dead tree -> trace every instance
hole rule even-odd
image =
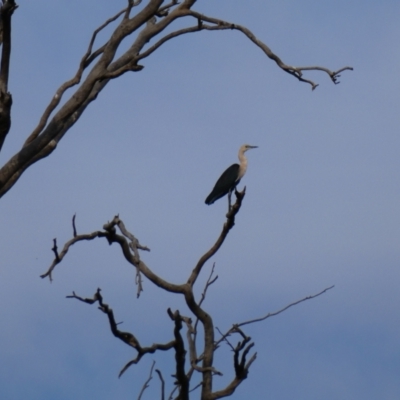
[[[142,275],[162,290],[183,296],[186,305],[191,315],[183,315],[180,310],[173,311],[168,307],[167,312],[172,322],[172,332],[169,342],[144,345],[133,333],[119,330],[112,308],[104,302],[100,287],[91,298],[78,296],[75,292],[67,298],[73,298],[89,304],[98,304],[99,309],[107,315],[112,334],[136,351],[136,356],[124,366],[120,372],[119,377],[131,366],[139,363],[144,356],[161,351],[173,351],[175,356],[174,388],[169,398],[179,400],[189,400],[190,392],[201,387],[201,400],[212,400],[231,396],[239,385],[247,378],[250,367],[256,358],[256,353],[252,351],[254,344],[244,331],[243,326],[261,321],[278,314],[292,306],[309,299],[315,298],[333,287],[329,287],[314,295],[306,297],[290,304],[278,311],[258,318],[234,324],[225,333],[219,332],[220,337],[216,339],[213,317],[202,305],[210,286],[217,280],[218,276],[214,276],[214,265],[211,270],[200,299],[195,298],[194,287],[205,265],[220,249],[228,234],[235,224],[235,218],[240,209],[245,193],[245,189],[241,192],[236,192],[236,202],[228,212],[221,233],[212,247],[202,255],[184,283],[177,284],[169,282],[153,272],[140,256],[140,250],[149,251],[147,247],[140,244],[139,240],[127,230],[122,220],[117,216],[103,226],[103,230],[93,232],[89,234],[77,234],[75,224],[75,216],[73,220],[73,238],[67,242],[59,254],[55,238],[53,247],[54,259],[47,271],[40,277],[52,279],[55,267],[63,260],[71,246],[78,242],[104,237],[110,245],[115,243],[120,246],[124,257],[136,270],[137,297],[142,291]],[[233,379],[223,390],[213,391],[214,376],[223,374],[213,366],[214,355],[222,343],[226,343],[233,351]],[[165,398],[165,382],[161,371],[156,370],[161,382],[161,399]],[[139,400],[152,378],[153,364],[149,378],[143,386],[139,396]],[[239,335],[239,340],[235,346],[229,340],[233,335]],[[202,344],[198,336],[198,329],[202,330]],[[186,329],[186,336],[181,333],[182,329]]]
[[[183,35],[204,31],[234,30],[240,32],[255,45],[284,72],[309,85],[313,91],[319,85],[304,75],[307,71],[322,71],[336,84],[341,72],[352,68],[346,66],[334,71],[320,66],[293,66],[286,63],[246,27],[218,18],[199,13],[195,10],[196,0],[169,1],[159,0],[127,0],[124,8],[95,29],[89,41],[87,49],[77,66],[75,75],[61,85],[53,95],[33,131],[27,134],[23,147],[0,168],[0,197],[7,193],[31,165],[53,153],[60,141],[109,82],[128,72],[140,72],[144,67],[144,60],[171,40]],[[297,303],[320,295],[330,288],[290,304],[283,309],[257,319],[235,324],[216,340],[213,318],[202,306],[207,291],[217,278],[212,270],[199,300],[195,298],[193,289],[205,264],[220,248],[235,222],[235,216],[239,212],[245,192],[236,193],[237,200],[228,213],[221,233],[214,245],[199,260],[184,283],[170,283],[154,273],[140,257],[140,251],[147,250],[126,228],[119,217],[104,225],[103,229],[89,234],[77,234],[74,221],[74,235],[59,254],[56,239],[53,246],[54,260],[46,273],[41,276],[51,278],[55,267],[61,262],[72,245],[78,242],[104,237],[110,243],[119,245],[125,258],[136,270],[138,296],[142,290],[142,276],[161,289],[183,296],[191,316],[184,315],[178,310],[167,310],[172,323],[171,341],[145,346],[134,334],[119,330],[112,309],[104,301],[99,288],[92,298],[84,298],[74,293],[69,297],[91,304],[98,304],[100,310],[107,315],[111,331],[114,335],[136,351],[136,356],[121,370],[120,375],[148,354],[160,351],[173,351],[175,355],[175,392],[169,398],[189,399],[189,392],[201,386],[201,400],[209,400],[230,396],[247,377],[251,365],[256,357],[256,353],[251,353],[254,344],[244,331],[242,326],[260,321],[277,314]],[[0,152],[11,129],[12,96],[8,88],[11,53],[11,33],[12,17],[18,6],[14,0],[0,0],[0,42],[2,46],[0,68]],[[233,379],[223,390],[213,391],[213,377],[221,373],[214,368],[213,357],[223,341],[233,350]],[[97,34],[113,24],[114,29],[105,43],[97,43]],[[161,371],[156,370],[161,382],[161,398],[165,399],[165,383]],[[123,41],[131,43],[127,50],[120,55],[120,47]],[[199,325],[203,332],[203,342],[200,346],[197,333]],[[235,346],[227,339],[239,334],[239,341]],[[143,386],[139,399],[152,378],[153,368],[148,379]],[[186,22],[186,28],[174,28],[178,20]],[[194,377],[200,377],[198,386],[194,381]],[[186,340],[181,332],[186,329]]]
[[[142,4],[142,0],[127,0],[125,8],[99,26],[93,33],[86,52],[81,58],[74,76],[59,87],[49,102],[34,130],[28,135],[22,148],[0,168],[0,197],[13,187],[25,170],[35,163],[51,154],[65,134],[78,120],[88,105],[96,99],[99,94],[109,82],[128,72],[140,72],[144,67],[143,61],[158,49],[169,41],[183,35],[204,31],[236,30],[242,33],[281,69],[295,78],[310,85],[313,90],[319,85],[303,75],[310,70],[325,72],[336,85],[341,72],[353,69],[347,66],[334,71],[320,66],[294,66],[286,64],[263,42],[259,39],[246,27],[221,19],[199,13],[194,8],[197,0],[173,0],[168,3],[162,0],[148,0]],[[0,151],[10,130],[12,97],[8,89],[8,83],[11,47],[11,17],[18,6],[14,0],[2,0],[0,11],[0,27],[3,46],[2,50],[0,70]],[[96,43],[98,33],[112,24],[116,25],[108,40],[101,44]],[[188,26],[165,34],[166,28],[171,29],[178,20],[186,21]],[[122,55],[117,55],[121,44],[125,40],[130,41],[131,45]],[[61,106],[61,101],[68,90],[70,90],[69,97]]]

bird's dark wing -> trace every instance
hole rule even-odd
[[[206,197],[205,203],[209,205],[214,203],[215,201],[224,196],[231,190],[233,190],[239,182],[238,178],[239,172],[239,164],[233,164],[225,170],[216,183],[213,189],[207,198]]]

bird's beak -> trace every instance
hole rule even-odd
[[[258,148],[258,146],[248,146],[251,148]]]

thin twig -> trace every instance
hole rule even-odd
[[[214,272],[215,266],[215,262],[214,262],[211,269],[210,273],[203,291],[200,300],[198,304],[200,307],[201,305],[205,299],[208,288],[218,279],[218,275],[213,278],[212,277]]]
[[[275,316],[287,310],[287,309],[300,303],[308,300],[313,299],[323,294],[334,287],[334,285],[331,286],[314,295],[310,295],[303,298],[292,303],[277,311],[270,313],[262,317],[246,321],[236,324],[234,326],[239,327],[253,323],[258,322],[265,320],[270,317]]]
[[[171,392],[168,398],[168,400],[172,400],[173,398],[174,393],[177,391],[178,387],[179,386],[174,386],[174,387]]]
[[[161,400],[164,400],[165,398],[165,382],[163,378],[162,374],[160,370],[157,369],[155,370],[158,375],[161,382]]]
[[[53,246],[52,251],[54,252],[55,256],[55,258],[56,262],[60,262],[60,257],[58,253],[57,240],[55,237],[53,240]]]
[[[153,369],[155,365],[155,361],[153,359],[153,362],[150,371],[148,379],[146,381],[142,387],[142,388],[139,394],[138,399],[139,400],[141,400],[143,394],[145,390],[149,387],[149,383],[152,379],[152,377]]]
[[[72,221],[73,229],[73,233],[74,239],[77,235],[76,224],[75,225],[76,216],[76,212],[73,216]]]
[[[234,351],[234,347],[229,341],[227,338],[229,336],[230,336],[230,332],[229,335],[224,334],[221,331],[217,326],[216,329],[220,334],[222,338],[228,345],[231,349],[233,351]],[[214,349],[217,349],[217,347],[214,347]]]
[[[245,337],[244,333],[240,329],[240,327],[245,325],[262,321],[266,319],[277,315],[285,311],[291,307],[307,300],[313,299],[321,295],[335,286],[333,285],[329,287],[314,295],[310,295],[303,298],[292,303],[291,303],[279,310],[268,314],[262,317],[234,324],[224,335],[218,328],[219,333],[221,334],[221,338],[216,341],[214,345],[215,349],[233,333],[238,333]]]
[[[200,382],[191,389],[190,390],[189,392],[193,392],[194,391],[200,387],[202,386],[202,381]]]

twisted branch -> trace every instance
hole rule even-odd
[[[138,363],[145,354],[154,354],[157,350],[166,351],[175,346],[175,340],[169,342],[164,344],[156,343],[148,347],[142,347],[139,341],[132,333],[128,332],[120,331],[116,322],[113,311],[103,300],[100,287],[99,287],[93,297],[94,298],[83,298],[75,294],[75,292],[71,295],[65,297],[70,298],[74,298],[88,304],[93,304],[97,302],[99,303],[99,309],[108,316],[110,328],[114,336],[118,338],[129,346],[133,348],[137,351],[137,355],[134,359],[127,363],[119,373],[119,377],[132,365]]]

